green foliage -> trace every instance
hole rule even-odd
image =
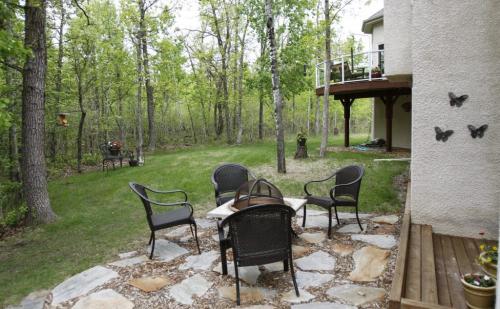
[[[27,212],[27,207],[22,201],[22,188],[21,183],[8,181],[0,183],[0,234],[2,234],[2,230],[7,226],[10,227],[14,227],[18,225],[25,217]]]

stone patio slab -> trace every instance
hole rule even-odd
[[[317,216],[313,216],[309,217],[309,215],[306,219],[306,223],[305,227],[308,228],[328,228],[328,216],[318,215]],[[336,226],[337,225],[336,221],[332,218],[332,227]]]
[[[294,304],[299,303],[307,302],[317,297],[313,295],[307,291],[303,289],[299,289],[299,292],[300,296],[296,296],[295,289],[292,289],[282,295],[281,300],[290,303]]]
[[[143,277],[141,278],[137,278],[131,279],[128,283],[133,286],[145,292],[152,292],[157,291],[161,289],[170,283],[170,281],[168,278],[160,277]]]
[[[368,246],[362,248],[354,253],[353,257],[355,268],[351,273],[349,279],[353,281],[375,281],[384,271],[390,254],[390,250],[383,250],[373,246]]]
[[[330,288],[326,293],[331,297],[338,298],[346,302],[356,306],[364,305],[364,304],[377,301],[383,299],[386,293],[384,289],[380,288],[367,287],[356,285],[349,284]]]
[[[306,216],[309,217],[310,216],[314,216],[325,215],[329,213],[326,211],[321,210],[311,209],[308,208],[306,211]],[[298,217],[303,217],[303,210],[299,210],[296,215]],[[306,223],[307,221],[308,218],[306,219]]]
[[[296,245],[292,245],[292,249],[293,257],[295,258],[299,258],[303,256],[304,254],[308,252],[308,248],[304,247],[305,246]]]
[[[184,270],[192,268],[192,269],[197,270],[209,270],[211,267],[214,261],[219,257],[219,253],[217,251],[213,250],[214,251],[203,252],[199,255],[196,255],[188,256],[185,263],[179,266],[179,269]]]
[[[264,300],[271,301],[276,295],[276,291],[264,288],[256,287],[250,287],[240,286],[240,299],[242,304],[260,302]],[[220,299],[221,298],[225,298],[235,302],[236,300],[236,286],[225,286],[218,289]]]
[[[73,309],[104,309],[102,308],[111,309],[131,309],[135,306],[133,303],[122,295],[118,293],[111,289],[106,289],[92,294],[79,300],[73,307]]]
[[[6,309],[43,309],[45,301],[45,300],[50,293],[50,290],[37,290],[39,291],[32,292],[25,297],[18,306],[7,306]]]
[[[335,267],[336,259],[329,254],[323,251],[318,251],[299,259],[295,260],[295,264],[302,270],[326,270],[324,271],[333,270]]]
[[[168,294],[178,302],[185,305],[192,305],[193,301],[192,297],[195,295],[199,297],[203,296],[214,283],[207,281],[204,277],[198,274],[184,280],[180,283],[172,286]]]
[[[119,258],[122,259],[130,258],[135,256],[139,253],[136,251],[129,251],[131,252],[127,252],[118,254]]]
[[[320,286],[334,279],[334,276],[330,274],[323,274],[315,272],[296,271],[296,279],[297,283],[300,288],[315,287]]]
[[[312,303],[295,305],[291,306],[291,309],[357,309],[357,307],[352,306],[343,304],[327,302],[316,302]]]
[[[149,258],[144,255],[140,255],[142,256],[133,257],[120,260],[110,263],[108,264],[110,265],[118,267],[125,267],[134,265],[138,264],[143,263],[149,260]]]
[[[190,234],[190,230],[189,226],[185,225],[174,229],[172,229],[168,232],[164,235],[168,238],[176,239],[181,237],[184,236],[185,236],[185,234],[189,232]]]
[[[357,223],[355,224],[350,224],[343,226],[339,229],[336,231],[339,233],[359,233],[367,230],[367,224],[362,224],[363,230],[363,231],[360,229],[358,224]]]
[[[391,235],[368,235],[356,234],[351,236],[352,240],[355,240],[365,242],[376,246],[385,249],[390,249],[395,246],[397,242],[396,241],[395,237]]]
[[[322,242],[326,239],[326,234],[321,232],[317,233],[301,233],[299,237],[303,239],[307,242],[314,244],[318,244]]]
[[[246,267],[240,267],[238,268],[239,276],[240,280],[244,281],[249,284],[254,286],[257,282],[257,280],[261,273],[258,266],[248,266]],[[228,271],[228,275],[229,275],[234,278],[235,278],[234,266],[233,262],[228,262],[227,265]],[[222,264],[220,263],[215,267],[214,266],[213,271],[218,272],[216,273],[222,274]]]
[[[172,260],[185,254],[189,253],[189,251],[182,247],[174,243],[164,239],[157,239],[155,246],[154,256],[158,256],[160,260],[164,262],[168,262]],[[150,245],[147,250],[149,251],[151,250]]]
[[[355,213],[343,212],[338,212],[339,219],[356,219],[356,215]],[[361,219],[373,217],[373,214],[359,213],[358,214],[359,218]]]
[[[198,228],[204,229],[211,228],[215,229],[217,228],[216,221],[211,219],[200,218],[196,218],[195,220]]]
[[[396,215],[386,215],[384,216],[380,216],[372,218],[371,221],[382,224],[390,224],[392,225],[398,222],[399,221],[399,217]]]
[[[67,279],[52,290],[53,297],[52,304],[56,305],[77,297],[84,295],[93,289],[110,281],[115,278],[119,277],[118,273],[108,268],[101,266],[96,266]]]
[[[341,256],[345,256],[350,255],[353,251],[354,249],[352,245],[348,244],[342,244],[338,243],[333,245],[333,251]]]

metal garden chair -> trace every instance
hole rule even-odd
[[[234,198],[236,192],[241,185],[250,180],[255,178],[253,174],[245,167],[238,164],[224,164],[216,168],[213,174],[211,179],[214,187],[215,193],[216,205],[219,206]]]

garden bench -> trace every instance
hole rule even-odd
[[[479,244],[484,243],[491,244],[495,242],[468,238],[450,236],[437,234],[433,234],[431,225],[411,224],[410,199],[410,190],[408,190],[404,214],[400,232],[400,246],[396,261],[396,267],[389,298],[389,309],[427,308],[432,309],[457,308],[467,308],[461,281],[461,274],[482,271],[475,259],[479,256]]]

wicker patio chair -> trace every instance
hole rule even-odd
[[[192,234],[195,238],[199,254],[201,253],[197,235],[197,226],[193,214],[193,208],[187,201],[187,195],[184,191],[180,190],[160,191],[152,189],[142,185],[130,182],[129,185],[133,192],[138,195],[144,206],[149,227],[150,227],[151,233],[150,239],[148,245],[152,243],[151,252],[149,258],[152,259],[155,247],[155,231],[179,225],[189,224]],[[147,194],[148,191],[160,194],[165,194],[182,193],[184,196],[184,201],[165,203],[151,200]],[[160,206],[182,206],[169,211],[161,212],[153,212],[152,204]],[[194,234],[193,231],[193,225],[194,227]]]
[[[284,266],[284,271],[290,269],[294,287],[297,297],[299,293],[294,271],[292,252],[292,231],[291,222],[295,212],[291,207],[280,204],[269,204],[267,205],[261,205],[251,206],[238,211],[224,219],[221,223],[219,227],[229,226],[230,241],[233,249],[233,261],[235,269],[237,305],[240,305],[240,291],[238,267],[261,265],[282,261]]]
[[[115,160],[119,161],[120,163],[120,167],[122,167],[123,159],[124,157],[120,151],[119,150],[117,154],[112,154],[108,147],[107,143],[99,144],[99,148],[103,158],[102,161],[102,166],[103,172],[105,167],[105,162],[107,161],[112,163],[113,169],[115,168],[115,163],[114,165]]]
[[[241,185],[250,180],[255,178],[253,174],[245,167],[241,165],[237,164],[229,163],[231,164],[225,164],[218,167],[214,171],[211,179],[214,187],[215,193],[216,205],[219,206],[234,198],[236,192]]]
[[[337,207],[342,206],[355,208],[356,216],[358,224],[361,230],[363,230],[358,214],[358,206],[360,186],[364,171],[363,167],[354,165],[342,168],[326,179],[310,181],[304,185],[304,190],[306,194],[307,204],[311,204],[319,206],[328,210],[329,219],[328,236],[330,239],[331,237],[332,213],[331,215],[332,208],[334,209],[337,222],[340,226],[340,221],[338,217]],[[311,184],[324,182],[329,180],[335,177],[335,184],[330,190],[329,196],[326,197],[322,196],[312,195],[308,189]],[[305,227],[306,217],[306,205],[302,208],[304,209],[302,226]]]

